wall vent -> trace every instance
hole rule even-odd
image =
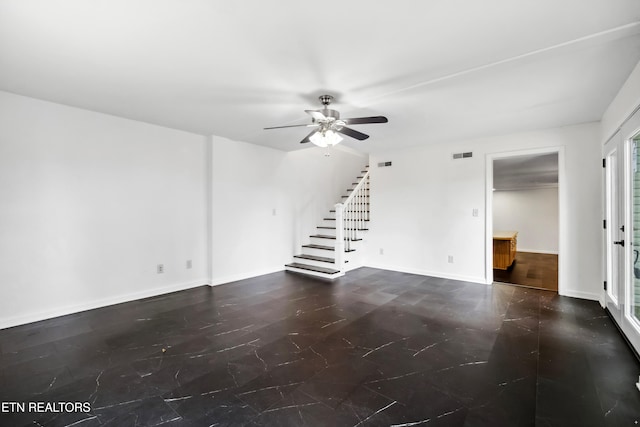
[[[384,162],[380,162],[378,163],[378,167],[387,167],[392,166],[392,162],[391,161],[388,161]]]
[[[465,152],[463,153],[457,153],[453,154],[453,159],[471,158],[473,154],[472,152]]]

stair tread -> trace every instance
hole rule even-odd
[[[370,229],[366,228],[349,228],[345,227],[345,230],[352,230],[363,231],[367,231]],[[337,228],[338,227],[321,226],[316,227],[319,229],[323,229],[336,230]]]
[[[302,245],[303,248],[310,248],[315,249],[326,250],[335,251],[335,247],[331,246],[321,245],[310,244],[308,245]]]
[[[297,268],[298,269],[307,270],[332,275],[340,273],[340,271],[338,270],[328,268],[313,266],[305,264],[293,262],[295,263],[287,264],[286,263],[285,267]]]
[[[336,259],[332,258],[319,256],[304,254],[299,254],[301,255],[294,255],[294,258],[306,259],[316,261],[330,263],[334,264]]]
[[[303,248],[318,249],[322,250],[335,251],[335,247],[331,246],[321,245],[311,244],[307,244],[309,245],[302,245]],[[355,249],[351,249],[349,250],[345,249],[345,252],[353,252],[357,251]]]
[[[337,219],[333,218],[322,218],[325,220],[334,221]],[[363,219],[365,220],[358,220],[360,221],[364,221],[368,222],[370,220],[366,219]]]
[[[308,237],[315,238],[320,238],[336,240],[336,236],[324,235],[311,235]],[[345,238],[345,240],[354,241],[359,241],[364,240],[359,238],[351,239]]]
[[[367,204],[367,205],[370,203],[366,202],[358,202],[358,204]],[[344,198],[348,198],[350,196],[346,195],[344,195],[340,197]]]

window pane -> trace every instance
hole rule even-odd
[[[631,289],[630,308],[630,313],[633,319],[640,325],[640,160],[639,153],[640,137],[636,137],[633,142],[632,151],[632,164],[633,208],[633,243],[632,250],[633,272],[633,288]]]

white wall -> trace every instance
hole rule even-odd
[[[1,92],[0,94],[0,328],[26,322],[207,283],[205,160],[205,139],[201,136]],[[165,265],[165,274],[156,274],[156,266],[159,262]],[[187,259],[193,260],[193,269],[186,269]]]
[[[217,284],[283,269],[325,216],[368,161],[366,155],[337,147],[329,158],[317,147],[289,153],[214,136],[210,138],[20,96],[0,92],[0,307],[0,328],[209,283]],[[156,266],[164,263],[165,274],[157,274]],[[186,260],[192,260],[193,268],[186,269]]]
[[[558,187],[544,188],[497,191],[493,192],[493,230],[511,230],[518,231],[517,242],[517,251],[528,252],[558,254],[559,230],[559,216]]]
[[[315,228],[350,185],[366,163],[366,156],[356,152],[334,148],[330,157],[324,156],[324,150],[314,147],[293,152],[287,152],[212,136],[211,227],[212,233],[211,237],[212,247],[211,258],[212,284],[219,284],[280,270],[284,270],[284,265],[293,261],[293,255],[301,252],[301,245],[309,242],[308,236],[316,232]]]
[[[375,267],[481,282],[485,282],[485,190],[486,156],[493,153],[511,152],[548,147],[563,147],[566,178],[563,185],[569,200],[564,216],[566,248],[562,249],[565,259],[560,262],[567,267],[561,274],[563,294],[598,300],[601,280],[601,210],[599,123],[589,124],[445,144],[430,145],[416,148],[372,153],[370,160],[372,166],[382,161],[393,161],[393,166],[385,168],[372,167],[372,187],[371,194],[372,218],[368,240],[368,264]],[[473,158],[451,161],[453,152],[473,151]],[[477,207],[480,216],[474,218],[471,213]],[[448,263],[447,255],[453,256],[454,262]]]
[[[601,139],[604,142],[615,133],[625,119],[627,119],[634,109],[640,105],[640,61],[634,69],[620,90],[603,115],[601,122]]]

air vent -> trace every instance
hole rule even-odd
[[[380,162],[378,163],[378,167],[388,167],[392,166],[392,162],[390,161],[386,161],[388,162]]]
[[[453,154],[453,159],[471,158],[473,154],[472,152],[465,152],[463,153],[457,153]]]

